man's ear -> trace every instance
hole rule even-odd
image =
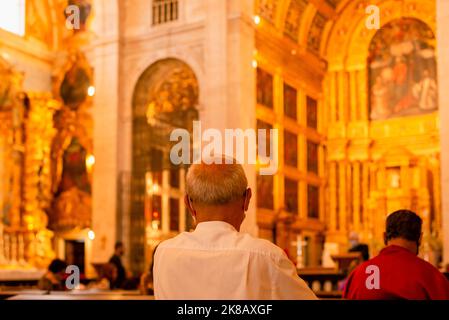
[[[189,197],[188,195],[185,195],[184,200],[184,202],[190,213],[193,217],[196,217],[196,212],[193,207]]]
[[[244,204],[244,211],[248,211],[249,206],[251,198],[252,198],[252,192],[251,188],[248,188],[246,192],[246,194]]]

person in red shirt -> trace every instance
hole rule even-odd
[[[386,300],[397,299],[420,300],[449,300],[449,282],[441,272],[429,263],[417,257],[422,237],[422,220],[416,213],[406,210],[400,210],[389,215],[386,222],[386,231],[384,235],[385,247],[378,256],[362,264],[350,274],[344,290],[342,298],[360,300]]]

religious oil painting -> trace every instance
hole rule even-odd
[[[270,155],[271,135],[269,134],[265,134],[265,150],[258,148],[262,148],[259,145],[259,139],[258,130],[264,130],[266,133],[273,129],[273,126],[270,124],[261,120],[257,120],[257,148],[259,151],[260,149],[262,154],[266,155]]]
[[[286,211],[296,215],[298,214],[298,181],[293,180],[291,179],[285,178],[284,185],[284,197],[285,209]]]
[[[297,90],[291,86],[287,84],[284,84],[284,113],[286,117],[296,120],[297,118]]]
[[[259,68],[257,71],[257,103],[264,106],[272,109],[274,105],[273,104],[273,76],[267,72]]]
[[[286,165],[291,167],[295,167],[295,169],[298,165],[298,136],[295,134],[288,131],[284,131],[284,160]]]
[[[319,218],[319,187],[311,185],[308,185],[307,193],[308,193],[307,199],[308,207],[308,217],[316,219]]]
[[[370,105],[370,120],[381,120],[404,116],[425,114],[437,110],[437,79],[435,49],[435,36],[429,27],[419,20],[410,18],[403,18],[389,23],[377,32],[370,45],[370,54],[368,59],[369,71]]]
[[[271,209],[270,210],[274,209],[274,199],[273,201],[274,196],[273,192],[274,186],[274,181],[273,176],[269,175],[261,175],[257,174],[257,208]]]
[[[274,186],[274,181],[273,176],[266,175],[262,175],[258,174],[257,177],[257,208],[274,209],[274,192],[273,194]],[[257,122],[257,129],[262,129],[268,131],[274,128],[272,125],[266,122],[259,120]],[[266,148],[265,153],[266,155],[270,154],[270,135],[266,135]],[[257,142],[259,139],[257,136]]]
[[[314,99],[308,96],[307,95],[306,103],[307,123],[307,127],[316,130],[318,129],[318,105],[317,100]]]
[[[307,166],[308,172],[318,174],[318,155],[319,145],[316,143],[308,140],[307,145]]]

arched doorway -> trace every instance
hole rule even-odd
[[[135,272],[140,272],[150,263],[152,250],[161,240],[171,237],[182,231],[189,230],[192,224],[190,217],[186,212],[183,201],[185,173],[187,169],[183,165],[175,166],[170,161],[170,150],[173,144],[170,140],[170,133],[177,128],[183,128],[191,132],[193,120],[198,119],[198,112],[199,88],[197,79],[191,68],[183,62],[177,59],[169,58],[157,62],[146,69],[140,77],[136,85],[133,96],[132,166],[131,189],[131,228],[132,232],[130,241],[131,249],[131,265]]]

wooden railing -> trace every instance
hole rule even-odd
[[[26,232],[19,230],[9,230],[0,225],[0,269],[3,268],[22,266],[27,265],[26,256],[26,247],[31,243],[26,243],[27,241]]]

